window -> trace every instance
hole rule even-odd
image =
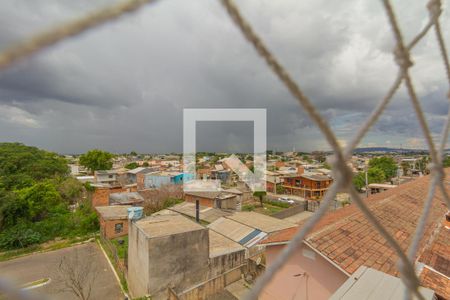
[[[115,233],[121,233],[123,230],[123,223],[116,223],[115,226]]]

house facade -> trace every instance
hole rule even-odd
[[[331,177],[325,175],[317,174],[309,174],[305,173],[303,174],[299,174],[287,176],[284,176],[282,186],[286,194],[290,194],[302,197],[306,199],[317,200],[322,199],[324,195],[333,181]]]

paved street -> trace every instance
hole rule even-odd
[[[44,286],[33,289],[33,291],[48,295],[50,299],[62,299],[66,300],[77,299],[72,293],[66,292],[62,292],[61,289],[64,285],[58,272],[58,268],[62,258],[78,255],[81,266],[83,261],[87,261],[93,264],[92,272],[95,273],[92,289],[91,299],[125,299],[119,285],[107,261],[98,245],[93,242],[85,244],[45,253],[35,254],[3,262],[0,262],[0,276],[14,281],[19,285],[21,285],[45,278],[51,278],[50,282]]]

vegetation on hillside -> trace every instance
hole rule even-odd
[[[99,170],[108,170],[112,168],[112,162],[113,154],[112,154],[108,152],[96,149],[93,149],[84,154],[80,156],[79,161],[80,165],[84,166],[92,172]]]
[[[20,248],[50,240],[56,237],[71,237],[88,233],[97,230],[98,225],[96,216],[88,202],[79,201],[83,190],[82,184],[68,176],[69,170],[65,159],[56,154],[17,143],[0,143],[0,249],[7,249]],[[70,207],[78,207],[71,211]]]

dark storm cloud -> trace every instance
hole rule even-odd
[[[169,152],[182,150],[182,108],[267,108],[268,147],[283,150],[298,149],[309,150],[326,148],[323,138],[305,113],[236,29],[218,2],[205,0],[191,1],[173,0],[159,2],[131,15],[48,49],[0,73],[0,139],[19,141],[62,152],[80,152],[96,147],[118,152]],[[371,1],[250,1],[238,1],[244,14],[331,125],[343,143],[351,136],[386,92],[397,72],[391,53],[394,43],[380,3]],[[6,1],[0,0],[0,49],[36,32],[84,14],[106,4],[110,1]],[[431,34],[414,51],[414,81],[433,133],[439,132],[448,107],[444,96],[448,87],[434,38]],[[395,135],[397,140],[420,139],[416,122],[403,87],[385,114],[371,131],[364,144],[383,143]],[[204,129],[197,145],[204,150],[219,151],[239,151],[252,147],[251,129],[236,124],[221,129],[216,124]],[[407,41],[420,29],[427,17],[424,1],[404,1],[396,4],[399,19]],[[447,30],[448,12],[442,18],[442,29]]]

